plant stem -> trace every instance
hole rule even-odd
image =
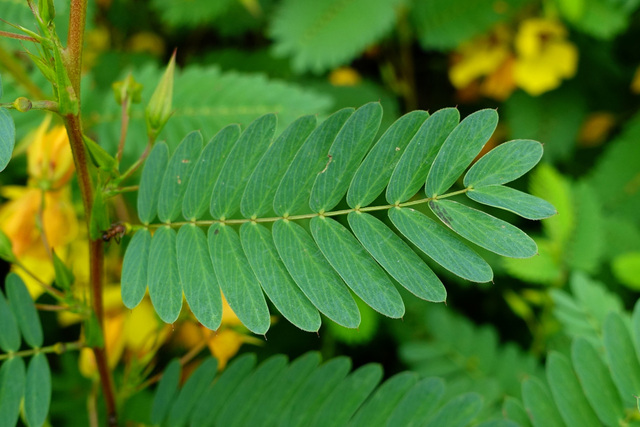
[[[40,353],[50,353],[61,354],[67,351],[78,350],[84,347],[84,343],[81,341],[74,341],[76,342],[62,343],[57,343],[50,346],[33,349],[25,350],[4,354],[0,354],[0,360],[4,360],[13,357],[25,357],[34,355]]]
[[[87,0],[71,0],[70,16],[68,38],[68,44],[63,53],[65,64],[70,81],[76,96],[80,100],[80,87],[83,43],[87,9]],[[93,188],[90,175],[88,158],[84,143],[80,113],[76,115],[71,114],[65,115],[64,120],[72,150],[84,207],[86,224],[89,231],[93,200]],[[102,240],[89,239],[90,267],[90,286],[91,306],[97,318],[100,329],[104,330],[103,326],[104,314],[102,296],[104,252]],[[93,349],[104,395],[109,426],[117,426],[117,414],[113,384],[104,348],[93,347]]]

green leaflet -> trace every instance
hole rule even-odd
[[[351,208],[365,207],[373,202],[389,183],[390,178],[407,147],[418,130],[430,115],[425,111],[417,110],[406,114],[392,124],[375,145],[357,170],[350,185],[347,195],[347,202]]]
[[[130,242],[124,257],[121,276],[121,295],[124,305],[132,310],[135,307],[142,301],[147,287],[147,283],[149,260],[149,251],[151,244],[151,236],[148,229],[141,229],[135,233]]]
[[[390,417],[391,413],[401,399],[416,383],[418,379],[418,374],[411,372],[402,372],[394,376],[382,384],[371,397],[359,410],[352,419],[349,425],[353,427],[383,427],[387,425],[386,421]]]
[[[283,355],[275,355],[266,360],[257,367],[236,389],[225,404],[221,412],[216,418],[216,425],[232,427],[246,425],[242,422],[244,416],[247,415],[247,408],[252,407],[252,401],[262,394],[266,386],[277,378],[285,368],[287,364],[287,357]]]
[[[482,258],[454,236],[451,232],[439,225],[434,221],[419,212],[409,208],[394,208],[389,211],[389,217],[400,232],[432,259],[453,273],[461,277],[474,282],[487,282],[493,280],[493,273],[490,266]]]
[[[59,288],[67,291],[70,290],[71,286],[75,281],[75,278],[71,270],[58,256],[53,250],[52,252],[53,264],[55,276],[55,283]]]
[[[633,337],[637,355],[640,355],[640,298],[636,303],[633,311],[632,318]]]
[[[624,409],[617,390],[611,378],[608,368],[595,348],[584,337],[579,337],[573,341],[571,351],[571,358],[582,389],[588,401],[602,423],[608,426],[613,427],[618,426],[624,417]]]
[[[147,225],[155,219],[157,212],[157,207],[159,195],[159,189],[162,182],[169,158],[169,151],[165,142],[157,142],[145,162],[139,186],[137,203],[138,217],[143,224]]]
[[[530,419],[524,407],[521,402],[517,399],[511,396],[507,396],[504,401],[502,408],[502,412],[506,419],[514,421],[519,425],[523,427],[531,427]]]
[[[640,388],[640,365],[636,354],[634,348],[633,340],[622,316],[619,313],[611,312],[606,317],[603,327],[603,341],[611,375],[612,378],[618,389],[625,407],[636,407],[636,397]]]
[[[573,370],[570,362],[567,357],[553,351],[549,353],[546,364],[546,369],[547,379],[556,405],[563,419],[568,426],[594,426],[596,427],[601,425],[596,415],[591,408],[581,389],[581,385]]]
[[[247,257],[253,271],[270,299],[287,320],[303,330],[312,332],[320,330],[321,320],[318,311],[295,283],[291,277],[279,256],[270,231],[260,224],[252,223],[244,223],[240,230],[240,235],[243,249]]]
[[[264,426],[270,426],[274,425],[288,401],[294,398],[295,394],[303,383],[317,368],[321,360],[319,352],[308,352],[295,360],[282,372],[262,394],[256,398],[247,416],[244,420],[244,425],[249,426],[259,425]]]
[[[159,193],[158,208],[158,216],[161,221],[167,223],[174,221],[179,215],[182,209],[183,199],[186,192],[191,174],[202,150],[203,139],[202,135],[199,131],[195,131],[188,134],[182,141],[169,161],[165,171]]]
[[[405,312],[402,298],[382,268],[375,262],[358,241],[347,229],[331,218],[314,217],[310,224],[313,237],[325,257],[346,283],[362,300],[379,312],[391,318],[401,318]]]
[[[352,178],[365,155],[369,149],[374,138],[377,133],[382,117],[382,106],[378,103],[369,103],[356,110],[348,119],[336,137],[329,151],[329,161],[326,166],[317,176],[312,188],[309,202],[311,210],[315,212],[323,212],[328,211],[335,207],[347,191]]]
[[[15,317],[9,305],[2,292],[0,290],[0,325],[2,325],[2,332],[0,335],[0,349],[6,352],[14,352],[19,350],[21,342],[21,337],[18,325]]]
[[[245,378],[250,374],[256,363],[256,358],[255,354],[247,353],[236,357],[225,369],[222,374],[202,395],[194,409],[191,419],[190,426],[194,427],[207,426],[213,426],[219,412],[225,407],[231,395],[241,382]]]
[[[317,175],[327,166],[330,159],[327,155],[332,144],[338,133],[347,120],[353,113],[353,108],[345,108],[333,114],[318,126],[307,139],[290,164],[275,194],[273,205],[275,213],[280,216],[293,215],[309,211],[308,202],[312,187]]]
[[[48,415],[52,392],[51,373],[45,353],[38,353],[33,356],[29,363],[26,376],[24,403],[24,411],[26,420],[28,425],[34,427],[43,425]]]
[[[310,425],[313,426],[324,426],[331,425],[342,426],[347,425],[349,420],[358,408],[369,396],[376,387],[382,378],[383,372],[381,365],[377,364],[368,364],[359,368],[353,372],[337,387],[333,391],[328,397],[318,411],[318,415]]]
[[[4,108],[0,108],[0,172],[4,170],[10,161],[15,143],[15,125],[13,119],[8,111]]]
[[[351,368],[351,361],[348,357],[338,357],[326,362],[313,372],[299,389],[296,397],[290,401],[288,407],[284,410],[278,423],[277,424],[283,426],[298,426],[307,425],[312,417],[335,388],[342,382],[349,372]]]
[[[430,301],[439,302],[446,300],[446,291],[443,284],[428,266],[424,262],[405,242],[383,223],[368,213],[353,212],[348,215],[349,224],[360,242],[366,249],[388,273],[409,291],[420,298]]]
[[[241,213],[247,218],[264,216],[272,211],[273,199],[281,180],[298,151],[307,138],[316,127],[316,116],[308,115],[300,118],[287,127],[269,148],[251,175],[241,201]]]
[[[212,382],[217,372],[218,364],[216,358],[208,358],[191,374],[176,397],[172,400],[170,409],[166,420],[163,424],[167,426],[176,427],[181,427],[186,425],[192,410],[197,403],[196,397],[200,396],[204,391]]]
[[[14,357],[2,362],[0,369],[0,419],[5,426],[13,426],[17,424],[20,408],[20,403],[24,395],[26,378],[24,360],[20,357]]]
[[[185,297],[191,310],[198,321],[211,330],[216,330],[220,325],[222,318],[222,300],[220,290],[211,261],[205,233],[199,228],[193,225],[186,225],[181,227],[177,235],[176,248],[178,269]]]
[[[468,240],[486,249],[504,256],[515,258],[527,258],[537,254],[537,246],[531,238],[519,229],[508,223],[483,212],[450,200],[435,200],[428,203],[430,208],[444,224]]]
[[[238,235],[231,227],[215,223],[208,229],[208,242],[211,259],[218,282],[227,301],[237,316],[248,329],[257,334],[265,334],[269,328],[270,322],[269,311],[261,287],[248,262],[242,248]]]
[[[399,2],[395,0],[357,0],[344,3],[337,0],[318,2],[300,2],[293,0],[287,0],[279,4],[269,29],[270,36],[275,40],[274,52],[278,56],[293,56],[292,67],[296,72],[312,71],[317,74],[348,63],[368,47],[380,39],[391,30],[396,18],[395,7]],[[354,21],[353,16],[361,18]]]
[[[424,420],[428,419],[440,402],[445,391],[445,385],[443,380],[439,378],[424,378],[412,387],[404,396],[395,408],[386,424],[388,426],[401,426],[408,425],[412,422],[419,424],[424,424]]]
[[[452,399],[443,406],[434,416],[430,418],[426,425],[435,427],[440,426],[463,427],[468,425],[475,417],[479,413],[483,406],[483,399],[478,393],[467,393]]]
[[[299,225],[290,221],[280,220],[273,224],[273,238],[279,254],[292,277],[301,289],[318,310],[337,323],[345,327],[354,328],[360,324],[360,315],[355,302],[343,282],[323,256],[318,247],[304,229]]]
[[[531,377],[524,380],[522,384],[522,397],[524,405],[534,427],[565,427],[560,414],[546,386],[542,381],[535,377]]]
[[[441,149],[445,141],[459,122],[459,113],[457,109],[451,108],[445,108],[437,111],[427,119],[412,139],[392,174],[386,194],[387,201],[392,204],[400,203],[412,198],[423,185],[436,156]]]
[[[173,359],[165,368],[161,379],[158,385],[154,398],[151,410],[150,420],[153,425],[160,425],[167,416],[171,407],[171,403],[173,402],[178,391],[178,387],[180,379],[181,364],[178,359]]]
[[[428,197],[433,197],[443,194],[460,176],[467,167],[479,153],[494,131],[498,122],[498,115],[496,111],[491,109],[485,109],[476,112],[466,117],[449,135],[443,144],[435,159],[427,177],[425,191]]]
[[[148,281],[149,293],[153,306],[161,319],[167,323],[172,323],[177,319],[182,307],[182,287],[180,281],[177,263],[176,244],[176,234],[174,230],[168,227],[161,227],[155,231],[150,245],[148,269]]]
[[[469,170],[464,178],[464,186],[476,188],[507,183],[512,181],[523,175],[534,167],[541,160],[543,153],[542,144],[536,141],[530,140],[514,140],[502,144],[492,150],[477,161]]]
[[[210,206],[211,215],[217,219],[229,218],[238,210],[245,187],[254,169],[271,144],[277,122],[275,114],[267,114],[253,121],[242,134],[230,152],[216,181],[213,191]]]
[[[224,127],[206,145],[196,163],[187,187],[182,206],[183,217],[188,220],[192,221],[202,217],[210,203],[211,199],[211,191],[221,171],[225,161],[229,153],[240,136],[241,130],[239,126],[235,124]]]
[[[43,333],[41,323],[32,298],[20,276],[14,273],[9,273],[5,279],[5,290],[10,307],[21,331],[25,341],[30,347],[37,348],[41,347],[43,343]]]
[[[484,187],[471,189],[465,193],[470,199],[483,204],[496,207],[507,210],[527,219],[536,220],[544,219],[552,216],[557,213],[556,209],[548,202],[542,199],[509,187],[498,185],[490,185]]]

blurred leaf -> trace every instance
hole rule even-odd
[[[174,84],[173,114],[158,138],[166,140],[170,147],[174,148],[186,133],[199,128],[206,140],[230,123],[247,124],[258,117],[270,112],[278,112],[278,124],[282,130],[300,115],[325,112],[331,102],[328,97],[315,92],[304,90],[292,84],[271,80],[260,74],[241,74],[234,72],[222,72],[216,67],[201,67],[191,66],[180,72],[177,71]],[[87,110],[87,131],[96,133],[98,142],[109,152],[116,152],[119,138],[121,107],[110,97],[95,97],[87,100],[83,105]],[[144,112],[140,106],[132,106],[131,117],[122,164],[127,166],[134,162],[143,151],[147,140]],[[138,81],[147,82],[142,92],[143,105],[149,98],[162,72],[156,67],[148,66],[132,73]],[[123,74],[120,80],[127,75]]]
[[[612,267],[613,272],[617,279],[624,285],[634,290],[640,290],[640,252],[632,252],[620,255],[613,260]]]
[[[361,321],[357,329],[346,328],[333,322],[328,322],[326,325],[331,335],[337,340],[345,343],[349,345],[362,345],[370,342],[376,335],[379,330],[380,320],[379,315],[369,306],[359,298],[354,298],[360,313]]]
[[[347,63],[356,57],[369,46],[377,42],[391,30],[395,20],[395,8],[398,0],[357,0],[346,3],[342,3],[337,0],[325,0],[314,2],[301,2],[293,0],[281,1],[269,30],[270,36],[275,40],[274,53],[278,56],[293,56],[292,68],[298,72],[311,71],[317,74],[340,65]],[[352,18],[358,16],[357,21]]]
[[[8,262],[12,262],[15,260],[15,256],[12,250],[12,243],[8,236],[6,235],[4,231],[0,230],[0,258]]]
[[[5,169],[11,159],[16,138],[14,121],[8,111],[4,108],[0,108],[0,171]]]
[[[564,15],[572,24],[577,29],[599,39],[610,40],[625,31],[630,23],[633,11],[637,8],[638,2],[633,0],[624,5],[616,1],[604,0],[583,0],[582,12],[572,15],[565,12]]]
[[[417,424],[420,420],[424,420],[436,409],[442,398],[445,390],[445,385],[443,380],[439,378],[424,378],[411,388],[398,403],[388,419],[387,425],[411,425],[411,423]]]
[[[621,315],[612,311],[607,316],[604,322],[603,329],[603,341],[608,362],[612,378],[617,387],[625,407],[636,407],[636,397],[640,388],[640,365],[634,348],[633,341],[628,327]]]
[[[576,138],[587,113],[585,97],[575,89],[563,88],[535,97],[530,96],[521,90],[515,93],[504,103],[504,115],[512,137],[531,139],[544,143],[544,161],[555,162],[567,159],[574,150]]]
[[[516,13],[527,2],[523,0],[515,0],[499,3],[489,0],[431,0],[413,2],[413,6],[410,11],[410,15],[416,28],[417,36],[424,49],[435,49],[444,51],[454,49],[464,42],[487,31],[497,23],[507,19]]]
[[[601,204],[594,191],[588,184],[582,182],[573,187],[573,197],[575,217],[575,227],[573,235],[567,245],[565,254],[566,260],[570,267],[592,273],[598,270],[604,250],[604,228]]]
[[[9,273],[5,279],[5,289],[10,307],[14,315],[22,334],[23,338],[30,347],[37,348],[41,347],[43,343],[43,333],[41,323],[32,298],[20,276],[14,273]]]
[[[522,386],[522,392],[524,405],[528,413],[534,427],[564,427],[565,425],[562,420],[560,413],[555,405],[546,385],[542,381],[537,378],[528,378],[523,381]]]
[[[555,254],[554,245],[546,239],[534,239],[538,249],[538,255],[527,259],[522,259],[504,258],[501,260],[508,274],[523,281],[547,285],[551,285],[559,283],[563,280],[563,272],[557,262]]]
[[[165,368],[161,379],[157,387],[151,411],[151,422],[155,425],[159,425],[163,423],[168,414],[171,409],[171,403],[173,403],[178,392],[178,387],[180,379],[181,364],[178,359],[173,359]]]
[[[187,7],[183,3],[170,0],[154,0],[150,3],[152,8],[160,14],[163,22],[173,27],[183,27],[192,28],[209,24],[229,7],[233,0],[218,0],[214,1],[204,0],[191,0]]]
[[[45,423],[49,410],[52,392],[51,379],[51,373],[45,353],[38,353],[32,357],[29,363],[27,370],[24,403],[24,411],[27,424],[31,427],[41,426]]]
[[[109,216],[102,191],[98,189],[94,195],[93,203],[91,207],[91,212],[89,228],[90,232],[90,238],[96,240],[101,239],[103,235],[110,227]]]
[[[66,265],[58,256],[54,251],[52,251],[54,271],[55,273],[55,281],[58,287],[66,291],[70,290],[71,285],[75,282],[75,278],[72,271]]]
[[[197,403],[197,399],[212,382],[217,372],[218,364],[216,358],[208,358],[194,370],[184,384],[175,398],[167,402],[171,406],[164,424],[168,426],[177,427],[181,427],[186,425],[189,418],[194,407]]]

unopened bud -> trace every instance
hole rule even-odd
[[[52,0],[39,0],[38,5],[39,12],[41,18],[47,25],[51,23],[55,17],[55,8]]]
[[[115,82],[113,83],[112,87],[116,101],[121,106],[127,99],[131,101],[131,103],[138,104],[141,100],[141,94],[143,86],[135,80],[131,73],[124,80]]]
[[[26,112],[30,110],[32,107],[32,102],[28,99],[24,97],[18,97],[13,103],[14,108],[18,111],[22,112]]]
[[[159,82],[147,106],[146,111],[147,133],[154,139],[160,132],[170,117],[172,108],[172,103],[173,85],[175,65],[175,57],[176,53],[175,50],[162,78]]]

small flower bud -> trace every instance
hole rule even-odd
[[[18,97],[13,103],[14,108],[18,111],[22,112],[26,112],[30,110],[32,107],[32,102],[28,99],[24,97]]]
[[[48,25],[52,22],[55,17],[55,9],[54,5],[53,0],[39,0],[38,8],[40,16],[44,23]]]
[[[172,104],[173,85],[175,65],[175,50],[163,76],[157,86],[147,106],[146,111],[147,133],[154,139],[160,132],[168,120],[171,114]]]
[[[135,80],[131,73],[124,80],[115,82],[113,83],[112,87],[116,101],[120,106],[124,103],[127,98],[130,102],[135,104],[141,102],[141,93],[143,86]]]

